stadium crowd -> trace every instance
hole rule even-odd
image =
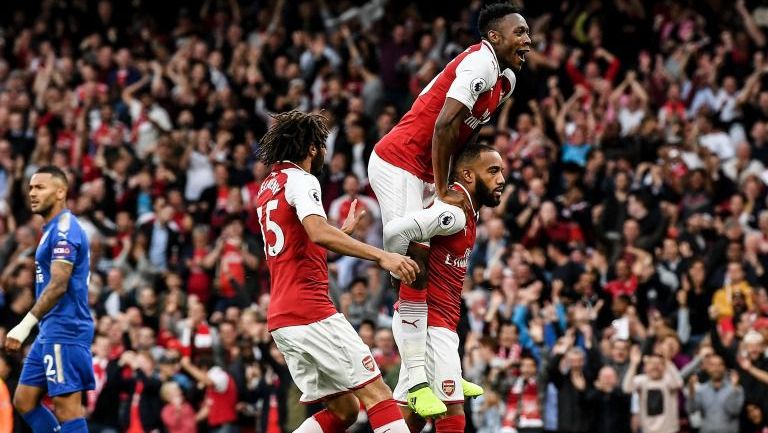
[[[284,1],[197,0],[172,9],[165,2],[45,1],[14,5],[0,20],[0,338],[24,316],[34,301],[34,254],[42,222],[30,214],[24,186],[37,167],[51,163],[67,170],[72,186],[69,205],[86,227],[91,244],[90,302],[97,327],[92,356],[98,386],[84,400],[92,433],[289,432],[316,406],[302,407],[284,361],[265,328],[269,286],[254,198],[269,169],[252,158],[273,113],[294,109],[325,112],[331,130],[321,194],[330,220],[340,226],[355,198],[366,213],[354,236],[381,246],[380,211],[367,183],[367,164],[373,147],[449,60],[479,38],[475,26],[480,1],[408,2],[398,0]],[[469,260],[460,333],[466,378],[485,385],[485,395],[468,403],[470,432],[768,432],[768,188],[768,8],[763,1],[578,1],[518,1],[531,28],[535,48],[518,78],[513,97],[479,135],[504,155],[508,182],[501,206],[481,212],[477,245]],[[392,388],[400,363],[390,328],[395,296],[381,270],[358,259],[329,256],[332,298],[371,349]],[[10,402],[22,360],[0,352],[0,433],[27,430],[11,413]],[[354,430],[368,429],[363,411]]]

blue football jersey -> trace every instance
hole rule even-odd
[[[45,225],[35,256],[36,272],[36,299],[50,283],[52,262],[59,261],[70,263],[73,267],[66,292],[58,302],[40,321],[39,339],[41,343],[78,343],[91,345],[95,326],[88,307],[88,287],[90,276],[90,263],[89,242],[85,233],[78,220],[69,210],[65,209]]]

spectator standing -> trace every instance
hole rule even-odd
[[[642,431],[646,433],[674,433],[679,431],[678,391],[682,388],[683,383],[678,370],[671,362],[664,359],[661,355],[653,354],[643,357],[639,347],[633,346],[630,352],[630,366],[624,378],[622,386],[625,393],[638,393],[639,409],[639,418]],[[641,361],[644,361],[644,373],[638,375],[637,371]]]
[[[744,402],[744,393],[742,388],[739,384],[739,376],[737,372],[732,370],[727,378],[724,359],[716,355],[709,355],[706,372],[709,378],[706,383],[698,384],[698,375],[692,375],[688,383],[687,409],[689,414],[700,412],[701,420],[701,425],[699,429],[700,433],[739,433],[739,418]]]

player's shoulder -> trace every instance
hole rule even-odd
[[[286,168],[283,172],[285,176],[285,191],[287,200],[292,203],[298,200],[302,200],[307,196],[312,202],[321,203],[321,187],[317,178],[313,175],[297,167],[293,168]]]
[[[493,49],[487,41],[483,41],[470,47],[465,52],[466,54],[460,60],[456,66],[456,70],[457,74],[469,74],[473,76],[471,83],[472,90],[478,93],[488,90],[495,85],[500,75],[500,70],[497,58]]]
[[[84,236],[85,232],[78,218],[69,211],[64,211],[58,218],[54,228],[57,238],[66,238],[70,240]]]
[[[310,186],[319,186],[319,181],[314,175],[296,167],[291,167],[283,170],[282,172],[284,176],[284,182],[286,189],[291,188],[304,188]]]

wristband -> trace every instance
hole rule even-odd
[[[27,313],[27,315],[23,318],[21,322],[8,332],[6,337],[15,339],[21,343],[23,343],[26,339],[31,331],[38,322],[38,319],[31,313]]]

